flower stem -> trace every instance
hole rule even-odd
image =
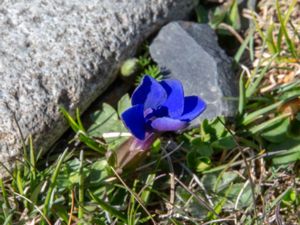
[[[153,142],[157,139],[158,135],[153,133],[147,133],[146,136],[145,140],[140,140],[134,137],[130,137],[124,142],[121,145],[116,151],[116,159],[117,169],[120,173],[125,169],[135,168],[141,161],[145,159]]]

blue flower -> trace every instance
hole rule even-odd
[[[146,134],[166,132],[169,131],[176,131],[184,128],[188,126],[189,122],[196,118],[198,116],[205,110],[206,106],[205,102],[197,96],[188,96],[184,97],[184,93],[182,85],[180,81],[173,79],[166,79],[160,82],[158,82],[147,74],[143,79],[141,83],[134,92],[131,99],[132,106],[123,113],[121,117],[125,125],[136,138],[140,140],[145,140]]]

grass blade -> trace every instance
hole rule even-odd
[[[82,149],[80,152],[80,166],[79,173],[80,177],[79,182],[79,200],[78,213],[78,217],[79,221],[83,221],[84,213],[84,180],[83,163],[84,157],[84,153]],[[78,225],[83,225],[83,223],[79,222]]]
[[[297,58],[297,54],[296,52],[294,43],[291,40],[289,36],[286,28],[286,24],[288,20],[291,13],[291,10],[295,7],[291,7],[297,2],[294,0],[289,8],[288,13],[285,19],[282,18],[281,10],[280,9],[279,2],[280,1],[276,0],[276,7],[278,18],[279,21],[281,26],[280,29],[280,30],[283,34],[286,40],[287,45],[290,51],[294,58]],[[281,44],[281,40],[278,41],[278,46],[282,45]],[[281,37],[281,35],[278,36]]]
[[[146,185],[143,189],[141,195],[140,193],[141,199],[145,204],[146,205],[148,203],[152,188],[153,188],[154,180],[155,182],[156,175],[154,172],[153,174],[149,174],[146,181]]]
[[[78,132],[80,129],[79,125],[76,122],[72,117],[64,108],[65,107],[60,107],[60,110],[66,119],[73,130],[73,131]]]
[[[242,115],[244,111],[244,109],[246,102],[246,96],[244,80],[243,76],[244,72],[243,72],[240,77],[239,82],[239,102],[238,109],[239,115]]]
[[[59,158],[52,176],[50,181],[50,185],[47,194],[44,204],[43,209],[43,213],[47,218],[49,211],[50,207],[50,203],[51,197],[53,193],[56,184],[56,180],[62,164],[66,156],[69,151],[68,147]],[[40,223],[43,225],[45,225],[45,220],[44,220]]]
[[[3,200],[4,202],[2,206],[3,212],[5,219],[5,224],[10,225],[12,225],[12,214],[9,213],[9,209],[11,208],[10,205],[8,198],[8,196],[5,188],[4,185],[2,178],[0,178],[0,187],[2,192]]]
[[[79,108],[76,108],[76,119],[80,130],[81,130],[85,132],[86,132],[86,131],[83,125],[80,117],[80,113]]]
[[[243,121],[242,122],[243,125],[248,125],[252,122],[260,118],[265,114],[271,112],[271,111],[276,109],[281,105],[284,103],[281,101],[265,107],[259,110],[257,110],[251,113],[244,117]]]
[[[251,97],[254,93],[258,91],[258,88],[264,76],[270,67],[273,61],[278,55],[279,54],[276,54],[272,56],[269,62],[262,70],[259,75],[252,84],[250,84],[246,91],[246,96],[247,98]]]
[[[270,207],[269,205],[270,209],[271,209],[276,206],[276,205],[280,203],[280,202],[286,194],[287,193],[291,190],[292,187],[288,187],[285,191],[278,196],[272,203],[271,201]]]
[[[125,215],[118,210],[113,207],[112,206],[108,204],[104,201],[97,197],[98,196],[93,195],[93,193],[89,191],[89,193],[92,199],[98,203],[101,208],[105,211],[109,212],[112,215],[116,217],[125,223],[127,223],[127,219]]]
[[[12,221],[13,214],[9,214],[6,218],[3,224],[4,225],[11,225],[12,224],[11,220]]]
[[[267,30],[266,39],[267,46],[271,54],[275,54],[278,53],[278,50],[276,46],[273,38],[274,24],[272,24],[274,23],[270,24]]]
[[[255,126],[248,130],[253,134],[256,134],[263,131],[268,128],[269,128],[279,122],[283,119],[291,115],[289,114],[284,114],[280,115],[274,118],[260,124],[256,126]]]
[[[31,172],[30,174],[31,182],[29,183],[33,184],[35,183],[36,177],[36,161],[35,154],[33,146],[32,136],[30,134],[29,138],[29,142],[30,164],[30,172]]]
[[[249,34],[246,38],[242,44],[239,48],[237,52],[234,57],[235,62],[237,62],[237,64],[240,60],[243,54],[247,48],[247,46],[253,36],[254,32],[254,29],[250,30]]]

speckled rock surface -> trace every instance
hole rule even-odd
[[[58,106],[62,105],[72,111],[78,106],[83,112],[96,97],[100,95],[115,78],[119,66],[124,59],[133,55],[138,45],[148,36],[168,21],[185,17],[191,10],[195,4],[195,0],[98,0],[80,1],[47,0],[17,1],[5,0],[0,3],[0,125],[0,161],[8,164],[20,155],[21,138],[14,119],[14,114],[25,138],[32,134],[37,147],[46,149],[57,140],[66,129],[66,124],[58,110]]]
[[[237,96],[238,92],[237,85],[238,78],[234,76],[232,68],[232,61],[219,46],[217,41],[217,37],[213,30],[207,25],[181,21],[179,22],[173,22],[163,27],[150,46],[150,52],[152,57],[160,66],[165,68],[170,71],[172,77],[182,81],[186,95],[197,95],[203,98],[207,104],[207,108],[205,112],[200,115],[199,119],[195,121],[194,125],[199,124],[200,121],[206,118],[211,119],[221,115],[232,117],[236,112],[237,101],[233,101],[232,97]]]

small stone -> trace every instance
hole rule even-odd
[[[193,125],[197,125],[204,119],[212,119],[218,116],[233,117],[237,111],[237,101],[232,99],[238,95],[238,79],[234,74],[232,68],[232,61],[219,46],[217,41],[217,37],[214,31],[207,25],[181,21],[179,22],[172,22],[163,27],[157,36],[150,45],[150,52],[151,56],[158,65],[170,71],[170,77],[180,80],[183,84],[185,95],[196,95],[201,97],[207,104],[207,108],[204,113],[200,115]]]

